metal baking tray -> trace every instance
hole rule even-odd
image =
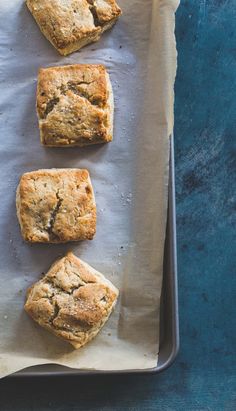
[[[109,371],[83,370],[74,369],[53,364],[29,367],[14,374],[7,378],[46,376],[71,376],[103,374],[130,374],[134,373],[139,374],[143,374],[158,373],[168,368],[174,361],[177,355],[179,347],[179,331],[178,308],[177,273],[176,227],[175,192],[175,178],[174,155],[174,139],[171,135],[170,154],[170,168],[169,191],[168,214],[165,249],[163,271],[163,281],[161,301],[160,324],[160,343],[159,356],[157,366],[151,369],[141,370]]]

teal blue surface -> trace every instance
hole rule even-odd
[[[78,378],[67,380],[62,379],[25,381],[7,381],[0,383],[0,411],[17,410],[103,410],[210,411],[236,411],[236,325],[235,321],[236,279],[236,243],[235,239],[236,219],[235,173],[236,165],[236,0],[183,0],[177,14],[176,32],[179,52],[175,110],[176,122],[175,130],[178,251],[180,321],[181,350],[175,364],[163,374],[152,376]]]

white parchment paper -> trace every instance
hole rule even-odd
[[[22,0],[0,0],[0,235],[0,376],[4,376],[26,367],[39,364],[56,363],[75,368],[103,370],[142,369],[155,367],[158,358],[160,294],[167,209],[169,137],[173,127],[173,89],[176,67],[176,56],[174,32],[174,15],[179,0],[119,0],[124,14],[112,30],[103,35],[101,40],[68,57],[61,57],[40,32]],[[73,63],[103,63],[110,73],[115,95],[115,120],[114,141],[110,144],[85,148],[61,149],[51,149],[40,146],[35,106],[36,85],[38,68]],[[36,325],[23,310],[26,289],[41,276],[42,272],[46,272],[55,259],[63,255],[69,249],[107,276],[120,290],[120,297],[114,313],[99,335],[85,347],[77,351]],[[22,173],[32,170],[51,167],[72,167],[87,168],[90,172],[95,191],[98,213],[97,235],[93,241],[61,245],[29,245],[22,240],[16,215],[15,202],[15,190]]]

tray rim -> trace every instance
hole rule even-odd
[[[16,378],[41,377],[74,377],[83,376],[106,375],[120,375],[124,374],[128,375],[135,374],[143,375],[148,374],[157,374],[169,368],[174,362],[178,354],[180,345],[179,330],[178,290],[177,259],[177,246],[176,223],[176,209],[175,186],[175,171],[174,148],[174,135],[171,133],[170,140],[170,169],[168,211],[168,218],[170,226],[169,232],[171,233],[170,242],[170,246],[172,253],[171,258],[172,256],[172,278],[170,290],[172,303],[171,310],[171,314],[172,344],[170,353],[167,359],[160,365],[157,364],[155,367],[146,369],[116,370],[94,370],[72,369],[74,368],[60,366],[56,364],[44,364],[48,366],[54,366],[62,369],[53,371],[47,370],[39,371],[39,367],[44,365],[28,367],[8,376],[7,378]]]

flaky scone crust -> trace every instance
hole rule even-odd
[[[37,92],[37,111],[39,122],[41,143],[47,146],[64,146],[68,147],[73,146],[81,146],[108,142],[112,140],[113,123],[113,97],[111,85],[108,73],[103,65],[94,65],[79,64],[73,65],[45,68],[39,69]]]
[[[27,299],[25,305],[25,310],[37,323],[51,332],[72,344],[75,348],[79,348],[95,337],[109,317],[118,297],[118,290],[103,275],[81,260],[69,252],[65,257],[55,262],[43,279],[36,283],[28,290]]]
[[[96,205],[93,190],[88,171],[79,169],[44,169],[25,173],[21,178],[17,191],[16,202],[17,214],[21,229],[22,236],[26,241],[35,242],[63,243],[70,241],[76,241],[88,239],[92,239],[96,231]]]
[[[67,55],[74,51],[78,50],[85,45],[98,40],[103,32],[108,29],[114,24],[121,13],[121,9],[117,5],[115,0],[26,0],[26,4],[36,21],[40,29],[45,36],[62,55]]]

